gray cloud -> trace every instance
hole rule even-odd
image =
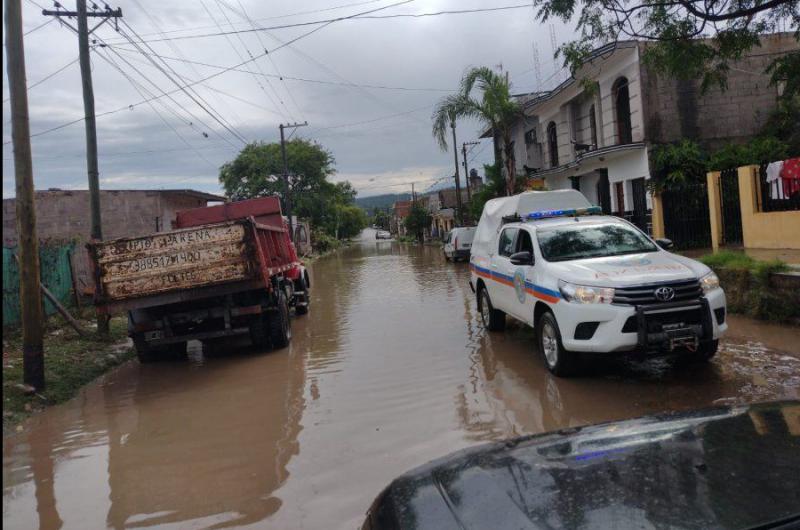
[[[298,135],[316,140],[333,152],[337,162],[337,180],[348,179],[365,195],[406,190],[414,180],[424,188],[431,180],[452,173],[452,152],[441,152],[430,134],[430,112],[444,92],[395,90],[354,87],[350,83],[412,88],[454,89],[466,67],[504,64],[518,93],[534,89],[532,42],[538,45],[544,79],[554,72],[548,27],[535,24],[530,8],[512,11],[415,19],[355,20],[337,22],[300,41],[242,67],[255,72],[326,81],[334,85],[227,72],[195,88],[197,92],[247,140],[277,141],[280,121],[308,121],[311,126],[297,130]],[[217,168],[234,157],[241,144],[183,93],[152,102],[163,118],[146,104],[97,118],[102,186],[108,188],[190,187],[218,193]],[[160,38],[148,12],[168,37],[217,31],[216,24],[203,7],[203,2],[224,29],[230,29],[223,11],[239,30],[251,26],[223,4],[239,9],[237,0],[175,0],[168,2],[149,0],[120,1],[125,21],[148,40]],[[236,36],[155,42],[151,45],[158,54],[229,67],[306,32],[309,28],[293,28]],[[85,188],[84,124],[78,123],[33,139],[35,187]],[[83,116],[78,63],[29,91],[32,133],[36,133]],[[77,40],[71,31],[53,23],[25,37],[28,83],[35,82],[77,58]],[[141,102],[141,96],[123,76],[98,56],[110,53],[106,48],[93,54],[93,76],[98,114]],[[302,2],[241,0],[251,18],[260,19],[348,3],[340,0]],[[487,7],[482,0],[420,0],[382,13],[411,13]],[[391,4],[386,0],[338,10],[260,21],[264,25],[324,19]],[[137,53],[118,51],[163,91],[176,87]],[[179,74],[194,79],[218,73],[220,69],[169,61]],[[3,145],[3,194],[14,194],[11,144]],[[25,30],[34,28],[44,20],[37,6],[23,1]],[[127,49],[133,49],[108,24],[97,32],[101,39]],[[477,123],[463,123],[458,125],[459,142],[476,139]],[[479,146],[473,151],[481,153],[469,164],[474,167],[491,161],[491,148]],[[144,78],[112,54],[125,71],[150,91],[157,91]],[[9,142],[8,102],[4,102],[3,140]],[[513,0],[496,0],[492,5],[513,5]],[[8,97],[7,80],[3,71],[3,96]],[[557,27],[559,35],[568,35],[565,28]]]

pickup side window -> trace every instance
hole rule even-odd
[[[533,246],[530,234],[527,230],[520,230],[517,238],[516,251],[514,252],[530,252],[533,256]]]
[[[502,256],[508,257],[515,252],[516,237],[519,230],[518,228],[506,228],[500,233],[498,248],[498,254]]]

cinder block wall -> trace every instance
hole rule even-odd
[[[769,85],[770,76],[764,72],[768,65],[780,54],[800,49],[800,45],[789,32],[762,37],[762,46],[753,49],[748,56],[732,64],[725,91],[715,87],[702,94],[700,79],[684,80],[668,79],[655,73],[642,64],[642,92],[645,116],[646,138],[653,143],[672,142],[687,138],[696,140],[710,148],[715,149],[728,143],[740,143],[748,140],[762,129],[768,116],[775,107],[779,88]],[[640,43],[642,49],[646,48],[646,43]]]

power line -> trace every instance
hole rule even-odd
[[[55,21],[57,19],[53,18],[50,18],[45,22],[24,33],[23,36],[26,36],[42,28]]]
[[[232,71],[251,74],[262,75],[266,77],[316,84],[322,84],[340,86],[356,86],[361,88],[421,92],[430,92],[451,93],[457,91],[452,89],[425,87],[410,87],[370,84],[368,83],[341,82],[326,80],[271,74],[260,74],[251,70],[235,68]],[[154,54],[154,56],[167,60],[218,69],[225,69],[228,67],[204,62],[158,54]],[[118,50],[133,53],[139,53],[134,50],[117,45],[109,44],[109,46]]]
[[[79,61],[79,58],[75,58],[75,59],[68,63],[64,65],[55,71],[36,82],[29,85],[27,88],[28,91],[36,87],[65,70],[65,69]],[[3,101],[4,103],[10,100],[10,98],[5,98]],[[52,21],[53,19],[49,19]]]
[[[268,31],[324,24],[349,20],[367,20],[401,18],[419,18],[449,15],[470,14],[503,11],[524,8],[530,8],[530,4],[524,4],[484,8],[442,11],[425,13],[407,14],[370,15],[375,12],[409,3],[415,0],[405,0],[387,6],[361,13],[329,19],[320,20],[247,29],[236,30],[171,37],[150,40],[147,42],[158,42],[168,40],[177,40],[194,39],[263,31]]]

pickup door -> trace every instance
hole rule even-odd
[[[516,267],[512,265],[509,258],[514,252],[519,227],[510,227],[502,229],[497,240],[497,252],[491,256],[491,278],[489,289],[490,298],[495,308],[516,316],[515,310],[517,305],[513,279]]]
[[[533,294],[533,281],[534,273],[533,264],[511,264],[510,256],[519,252],[529,252],[532,257],[534,254],[531,235],[526,228],[505,228],[499,239],[498,252],[493,270],[498,273],[499,281],[495,283],[501,286],[501,295],[495,305],[510,315],[531,325],[535,301]]]

